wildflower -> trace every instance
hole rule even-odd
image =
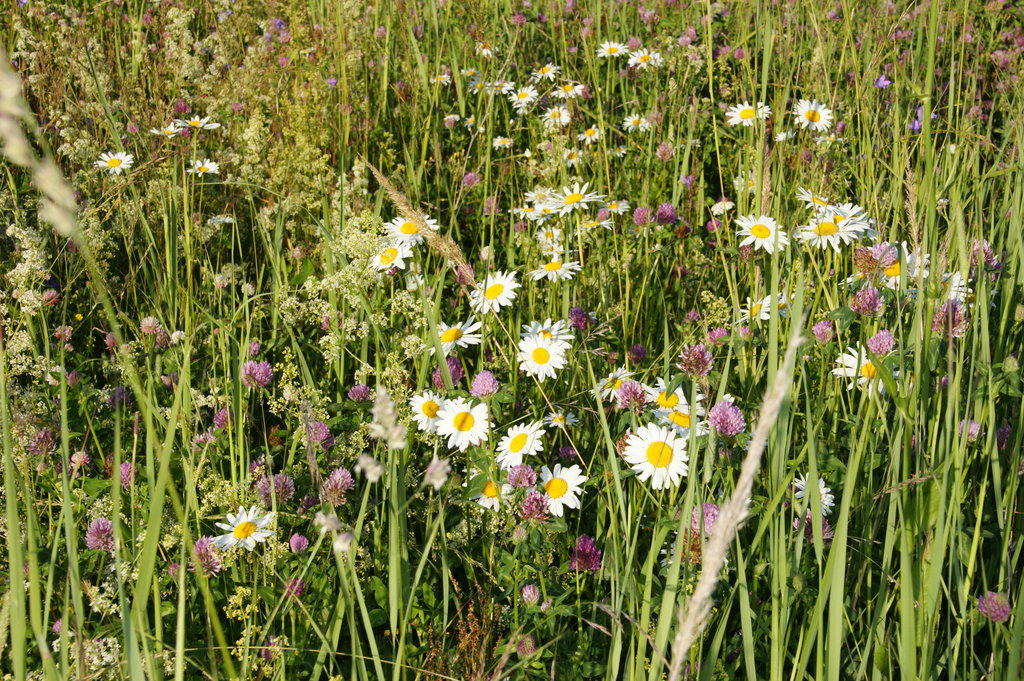
[[[518,657],[527,657],[533,654],[536,650],[536,646],[535,637],[532,635],[526,635],[519,640],[516,649]]]
[[[192,572],[199,572],[205,576],[209,577],[217,574],[220,570],[222,566],[218,550],[214,542],[213,538],[204,536],[194,542],[193,547],[195,558],[189,563],[189,567]]]
[[[858,345],[848,347],[846,352],[841,354],[837,359],[837,367],[831,371],[834,375],[851,379],[847,389],[852,389],[857,386],[864,387],[868,393],[883,391],[881,380],[879,376],[879,368],[868,357],[866,349],[858,344]]]
[[[549,377],[554,378],[557,370],[565,367],[565,344],[540,334],[533,336],[528,336],[519,341],[518,347],[519,351],[518,358],[520,369],[541,381]]]
[[[753,302],[748,296],[746,304],[741,309],[741,316],[739,322],[754,320],[766,321],[770,319],[772,296],[767,296],[757,302]],[[781,317],[785,317],[788,312],[788,305],[786,301],[785,294],[780,292],[778,296],[775,308],[776,313]]]
[[[584,92],[584,85],[576,83],[564,83],[554,90],[553,94],[556,98],[568,100],[578,97]]]
[[[104,152],[94,164],[96,168],[105,169],[110,175],[118,175],[130,169],[134,163],[134,156],[123,152]]]
[[[746,101],[742,103],[729,108],[726,112],[726,123],[731,126],[742,125],[749,127],[753,125],[755,120],[768,118],[771,114],[771,107],[762,102],[758,102],[756,107],[751,105]]]
[[[526,464],[518,464],[509,468],[507,477],[509,484],[513,487],[524,488],[531,487],[537,483],[537,475],[533,468]]]
[[[298,578],[294,578],[286,582],[283,596],[290,598],[299,598],[304,590],[305,580]]]
[[[827,320],[820,320],[812,326],[812,333],[819,343],[827,343],[834,339],[834,323]]]
[[[636,472],[641,482],[651,479],[652,488],[656,490],[671,487],[678,486],[682,477],[687,475],[688,471],[686,447],[686,441],[670,429],[654,424],[647,424],[640,427],[628,437],[623,456]]]
[[[545,424],[560,428],[564,428],[578,424],[578,419],[574,412],[562,412],[556,411],[549,414],[544,420]]]
[[[520,591],[520,595],[524,603],[528,605],[535,605],[539,600],[540,596],[540,592],[537,586],[533,584],[527,584],[522,587]]]
[[[451,466],[447,459],[440,459],[435,456],[431,461],[424,474],[424,484],[428,484],[433,487],[435,491],[439,491],[440,489],[448,479],[449,474],[451,470]]]
[[[552,63],[547,63],[546,65],[541,67],[530,76],[534,80],[548,80],[552,83],[560,70],[560,67]]]
[[[627,352],[627,356],[630,361],[637,364],[642,363],[648,354],[646,348],[641,344],[637,343],[630,347]]]
[[[370,387],[364,384],[356,384],[349,388],[347,392],[347,397],[352,400],[358,402],[365,402],[370,400]]]
[[[308,549],[309,543],[308,539],[302,535],[294,532],[289,541],[289,545],[291,552],[298,554],[304,553]]]
[[[829,515],[834,505],[835,501],[834,497],[831,493],[831,489],[826,486],[824,480],[818,476],[817,480],[818,494],[820,498],[821,506],[821,511],[823,515]],[[794,497],[797,499],[803,499],[806,494],[807,482],[806,476],[802,474],[793,481]]]
[[[573,335],[569,328],[568,322],[564,320],[560,320],[553,322],[549,317],[542,323],[535,321],[522,325],[521,339],[530,336],[543,336],[563,345],[565,350],[568,350],[573,339]]]
[[[86,534],[85,540],[86,546],[90,549],[113,552],[115,546],[114,527],[112,522],[107,517],[99,517],[91,523]]]
[[[677,366],[685,373],[694,377],[707,376],[711,371],[713,360],[712,354],[706,350],[704,344],[698,344],[685,348],[680,354],[680,361]]]
[[[578,208],[585,206],[586,204],[601,200],[605,196],[587,191],[589,183],[585,183],[581,186],[579,183],[575,183],[570,187],[563,187],[560,195],[553,196],[547,205],[561,215],[565,215]]]
[[[980,613],[992,622],[1002,622],[1008,619],[1012,611],[1006,595],[999,593],[988,591],[986,594],[978,599],[978,609]]]
[[[932,329],[933,333],[941,334],[948,339],[961,338],[965,335],[969,322],[966,306],[958,300],[946,300],[934,313],[932,321]]]
[[[575,273],[582,269],[579,263],[574,261],[564,262],[558,259],[553,259],[546,263],[541,267],[527,273],[535,282],[545,278],[551,281],[563,281],[572,279]]]
[[[192,117],[187,119],[175,119],[174,124],[182,128],[187,128],[209,130],[215,129],[220,127],[219,123],[210,122],[209,117]]]
[[[809,224],[801,228],[797,235],[800,240],[814,247],[821,248],[832,247],[835,252],[839,253],[840,243],[848,244],[860,238],[861,232],[858,222],[845,219],[842,215],[830,209],[826,209],[819,214],[813,217]]]
[[[427,392],[413,396],[410,400],[410,405],[413,411],[413,418],[416,422],[418,429],[424,432],[436,432],[438,423],[437,416],[440,409],[443,405],[445,401],[441,396],[428,390]]]
[[[177,136],[181,132],[182,128],[172,121],[171,123],[161,128],[154,128],[150,129],[150,133],[163,136],[163,137],[170,138]]]
[[[241,380],[244,385],[251,388],[264,388],[273,380],[273,370],[271,365],[267,362],[246,361],[242,366],[241,371]]]
[[[208,173],[211,174],[219,174],[219,164],[208,159],[204,159],[200,161],[194,160],[190,161],[190,168],[186,171],[191,174],[195,174],[204,175]]]
[[[823,132],[828,130],[832,122],[832,110],[815,100],[808,100],[800,99],[793,111],[795,118],[795,123],[802,128],[809,129],[813,132]]]
[[[266,506],[271,506],[275,498],[278,505],[281,505],[289,501],[293,497],[295,489],[294,482],[291,477],[282,472],[273,476],[267,475],[260,478],[256,486],[256,491],[262,503]]]
[[[663,59],[660,53],[643,48],[630,52],[628,66],[643,70],[656,68],[663,64]]]
[[[218,548],[224,550],[240,545],[252,552],[257,542],[262,542],[274,535],[272,530],[265,529],[274,519],[275,514],[271,512],[263,515],[258,507],[253,506],[247,511],[243,505],[236,514],[227,513],[228,523],[216,523],[217,527],[228,531],[228,534],[222,535],[213,539],[213,544]]]
[[[582,307],[571,307],[568,314],[570,325],[574,328],[581,331],[585,330],[594,323],[597,323],[592,314],[588,314]]]
[[[699,507],[694,507],[691,519],[691,529],[695,532],[699,532],[703,522],[703,531],[709,536],[712,532],[720,511],[719,506],[713,503],[704,503]]]
[[[134,481],[135,477],[135,468],[132,462],[125,461],[121,465],[118,472],[118,479],[122,487],[125,488],[130,487]]]
[[[735,234],[746,237],[740,242],[739,246],[751,245],[756,249],[762,249],[772,254],[777,247],[783,250],[789,243],[787,234],[779,228],[775,220],[768,216],[764,215],[757,217],[749,215],[737,218],[734,222],[741,228]]]
[[[542,424],[538,422],[531,422],[525,425],[511,426],[499,442],[497,449],[497,464],[502,468],[510,468],[522,464],[524,456],[538,455],[542,450],[541,439],[544,433]]]
[[[470,394],[475,397],[482,398],[490,397],[499,391],[500,386],[493,373],[487,370],[482,370],[472,381],[470,389]]]
[[[867,348],[873,355],[885,355],[893,350],[895,343],[895,339],[890,331],[883,329],[872,336],[866,343]]]
[[[443,353],[447,355],[456,347],[467,348],[471,345],[478,345],[482,339],[478,332],[481,327],[481,323],[476,321],[471,315],[464,323],[450,326],[442,322],[439,326],[440,338]],[[430,348],[430,354],[434,354],[434,348]]]
[[[574,547],[570,561],[570,570],[577,572],[597,572],[601,569],[602,563],[602,551],[597,548],[592,538],[586,535],[583,535],[578,538],[576,546]]]
[[[735,203],[725,197],[721,198],[712,205],[710,209],[711,214],[715,216],[720,216],[729,210],[733,209],[735,207]]]
[[[549,498],[544,494],[535,489],[527,494],[522,503],[519,510],[519,518],[526,519],[545,520],[548,515],[548,510]]]
[[[617,408],[630,410],[638,413],[643,410],[647,403],[647,395],[643,385],[636,381],[630,379],[623,382],[621,386],[617,389],[615,395]]]
[[[888,88],[892,82],[885,74],[881,74],[873,80],[874,87],[882,89]]]
[[[519,283],[515,281],[516,273],[500,271],[489,275],[479,287],[470,292],[470,302],[474,310],[481,314],[488,312],[496,312],[502,307],[510,305],[516,296],[516,289],[520,287]]]
[[[884,305],[884,301],[879,290],[869,284],[853,295],[849,304],[850,309],[856,313],[863,316],[874,316],[880,314]]]
[[[497,484],[489,478],[485,483],[480,493],[479,493],[470,498],[476,501],[481,507],[496,511],[500,508],[502,497],[508,495],[512,489],[510,485],[506,484]]]
[[[715,404],[708,412],[708,423],[720,434],[726,437],[733,437],[742,432],[746,426],[745,418],[741,410],[733,404],[731,396]]]
[[[610,400],[614,398],[619,388],[623,385],[624,381],[634,374],[623,367],[621,367],[612,371],[604,380],[600,385],[601,397],[606,400]]]
[[[548,109],[543,116],[543,122],[545,129],[549,130],[566,126],[570,123],[571,117],[568,108],[562,105],[557,105]]]
[[[384,271],[393,268],[405,270],[405,259],[412,257],[412,250],[404,243],[397,241],[387,245],[375,254],[370,264],[372,268],[378,271]]]
[[[628,132],[646,132],[651,129],[651,125],[647,118],[639,114],[632,114],[627,116],[623,120],[622,127]]]
[[[962,434],[966,433],[968,440],[974,442],[981,436],[981,425],[979,421],[964,419],[959,423],[959,432]]]
[[[544,465],[541,469],[540,481],[548,499],[548,509],[551,514],[561,518],[565,508],[579,509],[580,504],[579,497],[582,493],[582,484],[586,482],[586,478],[577,464],[564,469],[560,464],[556,464],[553,470]]]
[[[597,56],[600,58],[611,58],[630,54],[627,46],[621,43],[608,41],[601,44],[597,51]]]
[[[448,448],[464,451],[470,446],[478,445],[486,441],[490,425],[487,405],[483,403],[474,405],[465,398],[456,398],[445,402],[438,412],[437,434],[448,438]]]

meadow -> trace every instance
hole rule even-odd
[[[1019,2],[689,2],[685,0],[296,0],[119,0],[92,4],[6,0],[0,19],[0,499],[0,677],[5,680],[643,679],[648,680],[1018,679],[1024,677],[1022,378],[1024,287],[1024,9]]]

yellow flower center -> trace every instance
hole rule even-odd
[[[658,405],[663,408],[670,409],[674,408],[677,404],[679,400],[678,396],[674,393],[670,394],[663,392],[658,395],[657,400]]]
[[[739,116],[742,119],[748,120],[754,118],[756,114],[755,110],[751,106],[740,111]]]
[[[453,419],[453,424],[456,430],[462,432],[466,432],[473,428],[475,421],[473,414],[467,411],[458,413]]]
[[[433,400],[429,400],[424,402],[421,408],[423,413],[430,418],[435,418],[439,410],[439,404]]]
[[[511,452],[517,453],[523,449],[527,442],[528,436],[524,433],[519,433],[510,440],[509,448]]]
[[[811,199],[812,203],[823,206],[827,206],[828,204],[827,200],[820,198],[816,196],[812,196]],[[816,118],[812,120],[817,120]]]
[[[585,132],[585,135],[589,137],[593,136],[597,134],[596,130],[592,128],[588,128]]]
[[[762,308],[762,304],[756,303],[758,304],[753,304],[750,308],[749,316],[752,317],[758,316]]]
[[[547,66],[539,68],[539,73],[541,74],[545,74],[549,72],[550,68]]]
[[[570,92],[573,90],[573,86],[569,84],[568,84],[561,86],[562,91],[565,92]]]
[[[884,274],[889,277],[896,277],[900,276],[901,269],[899,260],[890,265],[883,270]]]
[[[418,233],[419,230],[415,223],[408,221],[403,222],[399,229],[400,232],[407,235],[412,235]]]
[[[569,205],[577,203],[581,201],[584,197],[582,193],[577,192],[573,192],[564,198],[564,204]]]
[[[233,532],[234,537],[239,540],[243,540],[249,537],[255,533],[257,529],[256,524],[250,521],[246,521],[236,526]]]
[[[492,481],[487,481],[483,489],[483,495],[489,498],[496,498],[498,495],[498,490]]]
[[[556,271],[560,269],[563,264],[559,261],[553,261],[544,265],[544,269],[547,271]]]
[[[756,224],[749,229],[752,235],[759,239],[763,239],[768,238],[771,234],[771,230],[766,226],[762,224]]]
[[[537,364],[543,365],[548,363],[550,359],[550,352],[544,348],[535,348],[531,353],[533,361]]]
[[[209,167],[205,165],[202,165],[198,167],[198,171],[201,173],[206,173],[209,169]]]
[[[552,499],[557,499],[565,495],[568,490],[568,485],[566,481],[560,478],[553,478],[543,485],[546,492]]]
[[[866,361],[860,368],[860,373],[864,378],[869,379],[873,379],[877,378],[878,374],[878,370],[871,361]]]
[[[650,444],[647,448],[646,453],[647,461],[656,468],[663,468],[667,466],[671,463],[673,456],[673,450],[666,442],[658,441]]]
[[[115,157],[108,159],[106,163],[108,167],[113,168],[119,167],[122,163],[122,159]]]
[[[615,46],[611,46],[607,48],[607,53],[610,54],[614,54],[618,53],[619,49]]]
[[[813,123],[815,123],[819,121],[821,117],[820,113],[813,109],[809,109],[804,115],[807,120]]]
[[[450,343],[458,341],[463,335],[462,329],[457,328],[450,328],[443,333],[440,338],[442,342]]]
[[[565,416],[557,415],[552,418],[553,423],[560,424],[564,423],[566,420]]]
[[[827,236],[835,234],[839,231],[837,225],[833,222],[826,221],[818,223],[815,229],[815,233],[820,236]]]
[[[398,254],[398,250],[395,248],[387,248],[381,253],[380,258],[380,262],[383,264],[389,264],[397,258]]]
[[[639,60],[640,62],[645,63],[651,61],[652,57],[649,55],[640,55]]]
[[[484,295],[486,299],[493,300],[499,297],[502,293],[504,289],[504,285],[500,283],[496,283],[486,288]]]
[[[689,428],[691,421],[688,413],[677,411],[673,411],[668,415],[668,419],[677,426],[684,428]]]

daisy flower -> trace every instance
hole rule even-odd
[[[824,481],[821,477],[817,477],[818,493],[820,497],[822,515],[826,516],[830,514],[835,502],[834,496],[831,493],[831,489],[826,486]],[[793,480],[794,498],[799,499],[805,498],[808,479],[802,474]]]
[[[620,367],[609,374],[599,386],[601,397],[606,400],[611,400],[615,398],[616,391],[620,388],[625,380],[633,376],[633,373],[622,367]]]
[[[735,203],[728,199],[723,197],[710,206],[710,211],[713,216],[721,216],[727,211],[732,209],[735,207]]]
[[[399,243],[408,246],[412,246],[422,244],[424,238],[420,225],[413,221],[409,220],[399,215],[384,226],[390,236]],[[436,220],[424,215],[424,220],[427,226],[432,230],[437,231],[439,227]]]
[[[219,164],[208,159],[203,159],[202,161],[192,160],[190,163],[190,168],[186,171],[191,174],[195,174],[204,175],[208,173],[211,174],[219,174]]]
[[[602,43],[597,51],[597,56],[600,58],[608,58],[621,56],[630,54],[629,53],[628,47],[621,43],[609,41]]]
[[[567,412],[555,411],[549,414],[544,420],[544,423],[553,427],[564,428],[575,425],[579,422],[574,412],[569,411]]]
[[[538,99],[539,94],[535,87],[531,85],[527,85],[508,94],[508,99],[516,110],[521,113],[531,105]]]
[[[831,126],[832,120],[832,110],[815,100],[810,100],[800,99],[792,112],[795,117],[795,124],[805,129],[809,129],[813,132],[824,132]]]
[[[767,296],[756,302],[752,301],[748,296],[747,303],[740,310],[741,316],[737,323],[755,320],[766,321],[770,319],[770,307],[771,297]],[[780,292],[776,304],[776,310],[780,317],[786,316],[788,309],[785,294]]]
[[[841,203],[843,204],[829,205],[828,210],[832,215],[832,220],[837,226],[844,227],[851,232],[855,232],[858,238],[866,235],[871,237],[874,232],[870,226],[870,221],[864,210],[861,206],[851,203]]]
[[[779,229],[775,220],[768,216],[764,215],[757,217],[750,215],[735,219],[735,224],[741,228],[735,234],[745,237],[740,243],[740,247],[752,244],[755,249],[762,249],[770,253],[774,252],[777,246],[783,251],[788,244],[788,237],[786,233]]]
[[[541,439],[544,434],[543,424],[535,421],[527,424],[510,427],[506,433],[498,443],[496,463],[503,469],[507,469],[522,464],[524,457],[538,455],[542,450],[542,444]]]
[[[534,190],[525,192],[524,197],[527,202],[532,203],[536,205],[545,203],[553,197],[555,193],[553,189],[547,187],[537,186]]]
[[[566,320],[560,320],[553,322],[549,317],[542,323],[535,321],[523,325],[520,338],[524,338],[528,336],[542,336],[553,340],[558,343],[564,344],[566,350],[570,347],[574,337],[573,332],[569,324]]]
[[[560,67],[552,63],[549,63],[541,67],[530,76],[534,80],[546,80],[550,82],[554,81],[560,69]]]
[[[919,272],[923,278],[927,278],[929,273],[930,256],[926,254],[922,257],[920,253],[910,251],[907,243],[903,241],[900,246],[891,243],[890,248],[897,253],[894,261],[882,270],[883,282],[888,289],[899,289],[901,276],[903,269],[900,253],[904,254],[907,280],[917,279]]]
[[[499,271],[488,275],[483,283],[476,289],[470,292],[470,299],[471,307],[479,313],[496,312],[502,307],[510,305],[517,295],[516,291],[521,285],[515,281],[516,273],[512,272]]]
[[[708,434],[707,424],[698,418],[704,414],[703,408],[699,406],[690,407],[684,403],[672,409],[659,409],[654,412],[654,416],[684,439],[689,439],[690,429],[695,430],[697,436]]]
[[[585,183],[581,186],[578,182],[571,187],[563,187],[560,194],[553,197],[548,204],[548,207],[558,211],[559,215],[565,215],[569,213],[573,210],[585,206],[586,204],[601,200],[605,196],[594,193],[587,193],[589,183]]]
[[[443,352],[446,357],[455,347],[467,348],[471,345],[478,345],[481,341],[481,337],[478,332],[482,325],[471,315],[465,322],[453,326],[449,326],[442,322],[439,326],[439,337]],[[430,348],[430,353],[434,355],[434,348]]]
[[[643,48],[630,53],[628,66],[635,67],[639,70],[644,70],[650,68],[656,68],[662,64],[663,60],[660,53]]]
[[[771,115],[771,107],[759,101],[755,107],[744,101],[743,103],[729,108],[726,112],[726,123],[731,126],[743,125],[748,127],[753,125],[756,119],[765,119]]]
[[[856,241],[860,238],[860,231],[856,222],[844,219],[828,208],[814,217],[808,225],[801,228],[796,236],[803,242],[822,249],[832,247],[834,251],[838,253],[840,249],[840,243],[847,244]]]
[[[519,351],[518,355],[519,365],[524,372],[542,381],[549,377],[554,378],[557,370],[564,367],[566,347],[564,344],[543,336],[528,336],[519,340],[518,347]]]
[[[447,73],[435,75],[431,78],[431,82],[435,84],[442,85],[449,85],[451,81],[451,76]]]
[[[513,209],[513,213],[518,217],[532,220],[537,213],[538,209],[532,205],[524,205],[524,206]]]
[[[973,303],[975,298],[974,293],[960,272],[948,272],[943,275],[941,285],[946,291],[946,300],[956,300],[962,303]]]
[[[220,124],[211,122],[209,117],[192,117],[187,119],[175,119],[174,123],[180,127],[187,128],[210,130],[215,129],[220,127]]]
[[[651,129],[651,125],[645,116],[638,114],[632,114],[624,118],[622,125],[627,132],[645,132]]]
[[[647,424],[638,428],[636,432],[629,436],[623,456],[636,472],[641,482],[650,480],[654,490],[678,486],[682,478],[688,474],[688,459],[686,451],[686,441],[669,428],[653,424]]]
[[[480,493],[474,496],[469,499],[475,501],[482,507],[494,511],[498,511],[503,497],[510,495],[513,490],[512,486],[506,483],[495,484],[494,480],[488,479],[485,483]]]
[[[818,195],[803,187],[798,187],[796,195],[798,200],[804,204],[805,208],[817,211],[822,210],[830,205],[828,198]]]
[[[541,469],[540,483],[544,490],[549,502],[549,511],[553,516],[562,517],[565,508],[576,509],[580,507],[579,497],[582,493],[582,486],[587,478],[582,474],[582,470],[577,464],[564,469],[560,464],[556,464],[552,470],[545,466]]]
[[[774,137],[774,142],[782,142],[795,138],[795,133],[791,130],[787,130],[777,133]]]
[[[437,414],[437,434],[448,439],[447,443],[449,448],[464,451],[470,446],[478,445],[484,442],[487,438],[489,428],[488,409],[485,403],[473,405],[469,399],[459,397],[445,402],[440,408]]]
[[[848,390],[858,386],[863,387],[869,394],[884,392],[881,379],[879,377],[879,369],[869,357],[868,352],[865,347],[858,343],[857,345],[848,347],[846,352],[839,355],[836,361],[838,366],[831,371],[836,376],[851,379]]]
[[[385,271],[392,268],[405,269],[405,258],[412,257],[412,252],[408,245],[400,242],[387,245],[376,254],[370,264],[376,271]]]
[[[584,91],[584,87],[582,84],[574,83],[564,83],[553,90],[553,96],[559,99],[572,99],[581,95]]]
[[[741,175],[734,178],[733,183],[734,188],[737,193],[741,192],[745,190],[749,193],[754,193],[756,180],[753,169],[747,172],[746,176]]]
[[[584,132],[577,135],[577,140],[584,142],[587,146],[598,140],[600,136],[600,130],[595,126],[589,126]]]
[[[216,523],[217,527],[228,532],[213,539],[214,546],[222,550],[227,550],[239,545],[252,552],[256,543],[265,541],[274,535],[273,530],[265,529],[273,520],[275,515],[272,511],[264,515],[256,505],[247,510],[243,505],[236,514],[227,513],[227,523]]]
[[[492,44],[488,41],[480,41],[476,43],[476,53],[484,58],[490,58],[495,55],[495,50]]]
[[[567,107],[560,105],[556,105],[547,110],[544,114],[543,121],[545,128],[550,129],[559,127],[563,127],[569,123],[571,118]]]
[[[625,201],[614,200],[606,203],[605,206],[610,213],[617,215],[624,214],[630,210],[630,204]]]
[[[590,230],[600,227],[611,230],[613,226],[611,218],[606,219],[602,220],[593,219],[582,222],[581,225],[585,230]]]
[[[575,273],[581,270],[581,265],[577,262],[573,261],[563,262],[557,259],[553,259],[537,269],[529,272],[528,275],[534,280],[548,279],[550,281],[562,281],[572,279]]]
[[[566,167],[571,168],[576,167],[580,163],[581,159],[579,151],[575,149],[567,149],[563,156]]]
[[[492,139],[492,145],[495,150],[499,149],[508,148],[512,146],[512,142],[511,138],[499,136]]]
[[[171,123],[161,128],[154,128],[150,129],[150,133],[170,138],[171,138],[177,135],[181,132],[182,128],[172,121]]]
[[[134,156],[123,152],[105,152],[100,155],[100,159],[94,162],[95,167],[103,169],[112,175],[118,175],[130,169],[134,163]]]
[[[413,413],[413,418],[421,432],[436,432],[438,423],[438,412],[445,403],[444,398],[432,390],[410,397],[410,403]]]

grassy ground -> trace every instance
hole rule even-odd
[[[855,679],[1020,678],[1024,633],[1020,580],[1021,379],[1024,187],[1019,149],[1024,105],[1024,16],[1013,2],[896,4],[548,2],[119,2],[76,6],[11,1],[0,24],[0,136],[5,154],[0,192],[0,422],[3,450],[0,669],[4,679]]]

